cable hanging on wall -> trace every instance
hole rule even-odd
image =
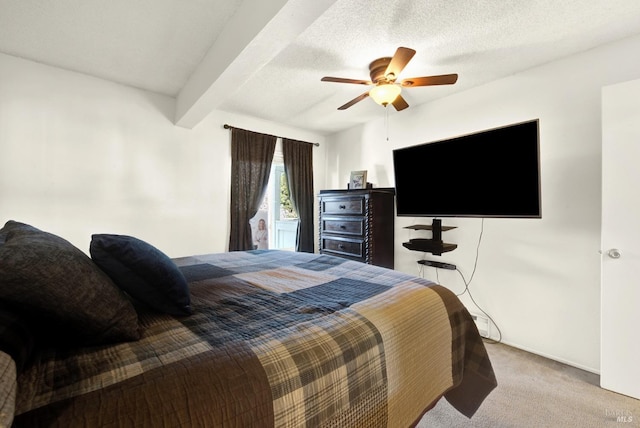
[[[444,266],[448,269],[452,269],[456,270],[462,279],[465,286],[464,290],[456,295],[458,297],[468,294],[470,299],[475,306],[487,319],[487,321],[494,325],[498,333],[498,339],[496,340],[491,339],[487,329],[487,336],[482,336],[483,339],[491,343],[500,343],[502,339],[502,334],[500,329],[496,322],[492,318],[475,300],[471,293],[470,286],[476,272],[479,255],[479,250],[484,230],[484,218],[482,218],[480,234],[476,248],[476,253],[473,267],[471,275],[468,281],[466,279],[463,274],[457,266],[439,262],[427,261],[424,260],[418,261],[419,267],[419,276],[424,277],[423,266],[432,266],[436,268],[436,283],[440,284],[438,268]]]
[[[465,288],[463,292],[456,295],[460,297],[466,293],[476,307],[483,315],[487,317],[488,321],[492,323],[496,328],[498,332],[498,339],[496,340],[490,339],[490,337],[483,337],[483,339],[491,341],[493,343],[500,343],[502,339],[502,334],[500,329],[497,324],[487,312],[479,306],[479,305],[472,296],[471,291],[469,287],[474,276],[476,271],[479,255],[479,250],[482,239],[484,228],[484,218],[482,218],[481,223],[481,229],[476,250],[476,254],[473,269],[469,281],[466,280],[462,272],[457,268],[456,269],[465,284]]]

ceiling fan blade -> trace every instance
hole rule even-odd
[[[384,75],[387,76],[392,73],[395,76],[390,80],[394,80],[399,76],[400,72],[404,69],[413,56],[415,55],[416,51],[412,49],[404,47],[399,47],[396,51],[389,64],[386,70]]]
[[[333,77],[327,77],[322,77],[321,81],[329,82],[344,83],[357,84],[368,85],[372,85],[373,83],[374,82],[363,80],[352,79]]]
[[[458,76],[457,74],[448,74],[444,75],[429,76],[410,78],[404,79],[400,82],[403,87],[428,86],[437,85],[444,85],[453,84],[457,82]]]
[[[338,110],[344,110],[350,107],[360,101],[361,101],[369,96],[369,92],[366,92],[350,101],[338,108]]]
[[[409,106],[405,99],[400,95],[396,96],[398,97],[392,102],[392,104],[398,112],[399,111],[403,110],[409,107]]]

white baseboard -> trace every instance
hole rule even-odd
[[[595,374],[600,375],[600,370],[578,364],[574,362],[563,359],[556,356],[543,353],[518,344],[502,340],[501,343],[521,350],[553,360],[576,368],[590,372]]]

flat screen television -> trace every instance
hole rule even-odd
[[[448,139],[401,148],[393,150],[393,160],[396,196],[396,212],[398,216],[435,217],[541,218],[541,198],[539,148],[539,119],[523,122]]]

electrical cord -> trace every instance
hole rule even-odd
[[[472,295],[469,287],[474,277],[477,267],[479,256],[479,250],[482,240],[484,229],[484,218],[481,219],[481,229],[476,248],[476,253],[472,273],[468,282],[462,273],[456,266],[456,270],[461,277],[465,287],[463,291],[455,296],[460,297],[465,294],[468,294],[470,299],[480,312],[486,316],[489,321],[494,325],[498,333],[498,339],[494,340],[489,337],[482,336],[483,340],[488,343],[496,344],[501,342],[502,338],[502,334],[500,328],[490,315],[478,305]],[[419,263],[418,273],[419,271],[419,276],[424,278],[424,265]],[[436,276],[436,283],[440,284],[439,277],[439,270],[436,266],[435,270]]]
[[[488,313],[481,308],[472,296],[471,291],[469,287],[472,281],[476,271],[479,255],[479,250],[482,239],[484,228],[484,218],[482,218],[481,223],[481,229],[476,248],[476,254],[473,269],[469,281],[466,280],[462,272],[456,267],[456,270],[461,277],[465,285],[465,289],[460,293],[455,295],[460,297],[466,293],[468,294],[470,299],[480,312],[485,315],[490,322],[495,326],[498,332],[498,339],[494,340],[483,336],[483,339],[489,343],[500,343],[502,339],[502,334],[500,329],[496,322],[492,318]]]

